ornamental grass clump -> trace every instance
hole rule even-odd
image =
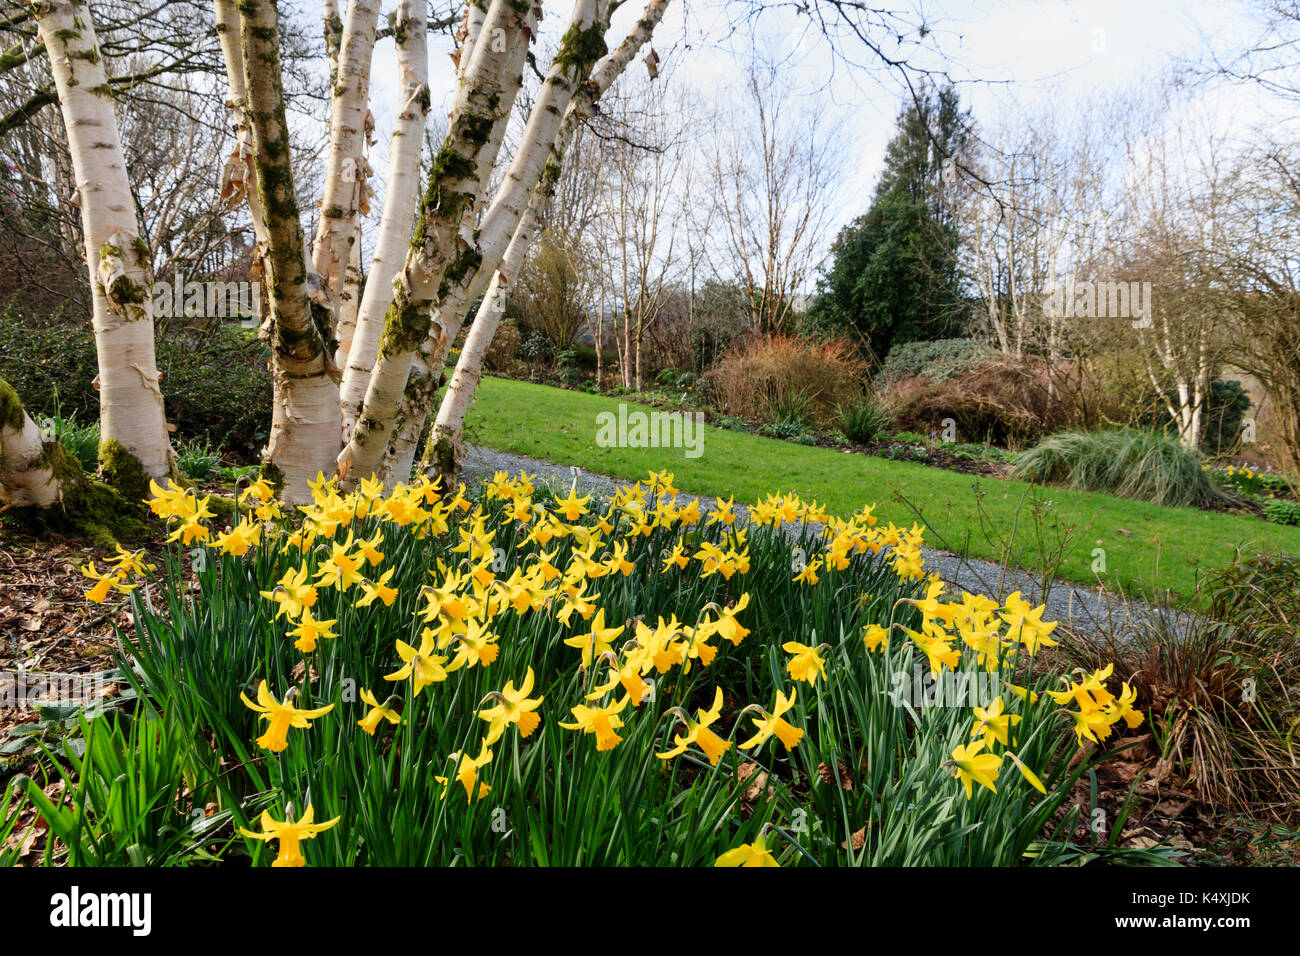
[[[1014,478],[1063,485],[1073,489],[1102,492],[1162,505],[1205,507],[1225,500],[1208,473],[1204,471],[1197,453],[1180,445],[1176,437],[1162,433],[1129,429],[1098,431],[1064,431],[1047,437],[1017,458],[1014,465]]]
[[[345,495],[323,478],[313,485],[313,501],[290,517],[262,481],[247,487],[225,531],[193,492],[154,486],[150,507],[174,527],[154,569],[132,554],[95,573],[97,598],[129,601],[135,622],[121,664],[140,698],[139,719],[156,718],[183,759],[188,787],[169,796],[179,813],[224,814],[222,825],[195,838],[207,860],[279,865],[748,865],[837,864],[1011,865],[1062,860],[1076,834],[1080,808],[1061,811],[1092,758],[1073,760],[1081,743],[1099,744],[1142,722],[1128,687],[1114,687],[1102,671],[1055,681],[1033,663],[1039,649],[1054,644],[1054,625],[1017,593],[1002,600],[951,593],[926,570],[922,527],[879,522],[872,505],[842,518],[793,493],[770,495],[740,514],[732,499],[707,506],[679,495],[668,472],[617,490],[611,497],[545,494],[528,476],[498,473],[476,497],[422,480],[386,491],[374,480]]]

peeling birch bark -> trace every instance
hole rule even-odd
[[[304,236],[292,176],[279,51],[279,26],[275,0],[240,0],[238,5],[244,75],[253,148],[257,192],[263,208],[268,238],[266,269],[269,304],[268,326],[271,349],[274,394],[270,438],[263,454],[264,468],[287,502],[296,503],[311,499],[308,484],[318,473],[331,474],[339,436],[338,372],[332,361],[333,345],[327,304],[310,298]]]
[[[359,214],[366,177],[364,150],[366,145],[370,74],[379,8],[378,0],[348,0],[340,34],[336,68],[331,88],[332,102],[325,180],[318,227],[312,250],[312,263],[326,291],[331,314],[338,316],[346,273],[353,256],[353,248],[359,241]]]
[[[422,471],[435,471],[443,478],[443,488],[455,487],[456,477],[465,457],[461,431],[474,392],[481,380],[484,359],[499,326],[510,286],[516,281],[551,200],[557,177],[545,174],[534,191],[497,269],[493,271],[482,302],[468,333],[454,371],[449,382],[421,462]],[[600,61],[569,105],[562,125],[553,143],[546,168],[556,173],[579,125],[590,115],[595,104],[649,41],[670,0],[651,0],[643,15],[617,49]]]
[[[401,0],[393,21],[402,103],[395,120],[390,147],[385,199],[375,250],[350,343],[345,340],[346,329],[340,321],[339,348],[335,363],[344,370],[340,391],[343,444],[349,440],[361,408],[375,360],[386,313],[394,295],[394,280],[400,268],[414,229],[418,207],[420,157],[430,100],[427,76],[427,9],[423,0]],[[466,14],[483,13],[479,7],[470,7]]]
[[[100,459],[105,475],[130,496],[142,490],[138,473],[164,480],[174,471],[156,362],[152,313],[152,271],[148,243],[141,237],[110,92],[89,11],[83,0],[41,0],[35,7],[37,27],[48,54],[63,117],[77,187],[93,303],[92,322],[96,341],[101,432]]]

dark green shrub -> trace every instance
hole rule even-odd
[[[1200,446],[1209,454],[1216,455],[1238,447],[1242,434],[1242,422],[1252,403],[1249,395],[1239,381],[1214,379],[1211,383],[1208,399],[1204,434]]]
[[[170,330],[157,340],[157,358],[168,421],[176,425],[176,437],[202,442],[249,459],[257,455],[269,432],[272,386],[268,368],[269,352],[251,330],[218,325],[210,328]],[[0,375],[14,387],[29,410],[87,423],[99,420],[98,394],[91,384],[99,372],[93,334],[89,324],[61,324],[37,329],[8,317],[0,317]]]
[[[555,352],[555,368],[562,381],[567,384],[573,384],[582,376],[582,368],[578,354],[575,349],[567,348]]]
[[[272,404],[272,383],[268,363],[271,355],[252,330],[222,327],[208,331],[171,335],[159,342],[158,360],[168,420],[176,425],[177,437],[231,452],[245,460],[257,457],[268,437]]]
[[[851,403],[836,406],[839,428],[849,440],[863,445],[868,444],[888,435],[892,430],[892,418],[880,404],[869,397],[864,396]]]
[[[948,338],[925,341],[903,342],[892,347],[883,365],[883,372],[890,377],[903,378],[923,376],[937,383],[945,381],[960,372],[972,370],[996,354],[992,347],[981,341],[963,338]]]
[[[698,374],[702,374],[715,364],[733,343],[736,339],[736,333],[728,328],[697,327],[690,331],[689,338],[694,365],[694,371]]]
[[[519,348],[518,353],[521,358],[534,363],[549,363],[554,356],[552,345],[546,335],[538,331],[531,331],[524,335]]]
[[[1209,475],[1202,469],[1199,457],[1195,452],[1182,447],[1176,438],[1161,433],[1128,429],[1102,431],[1067,431],[1053,434],[1016,458],[1014,476],[1023,480],[1062,484],[1075,489],[1105,492],[1119,496],[1173,506],[1204,506],[1223,499]]]
[[[1265,502],[1262,507],[1265,519],[1273,523],[1287,525],[1300,525],[1300,502],[1283,499],[1273,499]]]

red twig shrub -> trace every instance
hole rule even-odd
[[[843,341],[821,341],[785,335],[748,339],[728,349],[708,375],[718,406],[725,414],[770,421],[779,416],[780,410],[796,406],[802,407],[810,420],[822,423],[833,421],[837,404],[850,402],[859,394],[866,368],[851,344]]]

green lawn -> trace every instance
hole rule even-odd
[[[1077,583],[1094,584],[1098,579],[1135,594],[1167,589],[1184,598],[1194,593],[1196,571],[1229,564],[1235,550],[1300,552],[1300,528],[1274,525],[1255,518],[1165,507],[1108,496],[971,476],[918,464],[875,458],[706,427],[701,457],[686,458],[683,449],[599,447],[596,443],[598,413],[617,410],[619,400],[504,379],[484,378],[468,420],[467,437],[472,442],[632,480],[644,477],[648,470],[671,469],[680,488],[694,494],[728,497],[747,504],[770,492],[795,490],[843,516],[869,502],[879,502],[878,515],[903,525],[916,518],[908,503],[920,510],[929,529],[926,543],[1038,571],[1056,530],[1071,530],[1061,561],[1060,576]],[[973,488],[977,482],[983,494],[982,507],[995,536],[1012,537],[1011,551],[981,530],[980,508]],[[1106,572],[1093,573],[1097,547],[1104,549]],[[1033,500],[1053,503],[1038,509],[1041,519],[1035,521]],[[629,410],[646,408],[629,402]]]

